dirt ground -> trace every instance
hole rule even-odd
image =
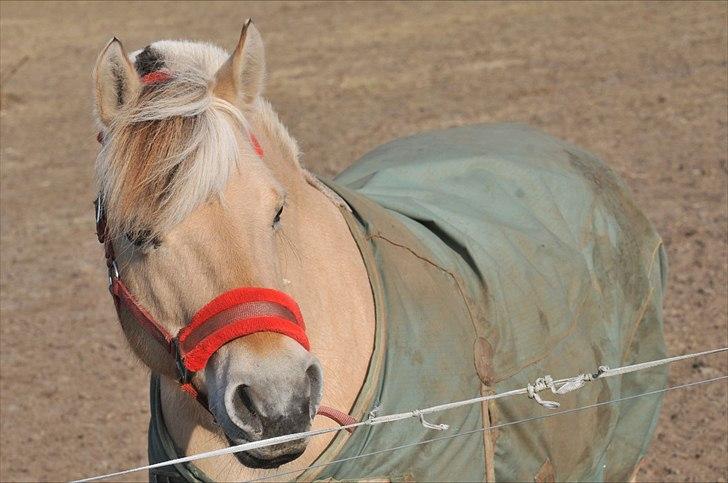
[[[101,473],[146,463],[147,374],[126,348],[108,296],[101,249],[94,237],[92,167],[98,147],[91,115],[90,73],[97,54],[113,34],[133,50],[161,38],[205,39],[231,49],[245,17],[253,16],[267,43],[269,74],[267,95],[303,148],[307,165],[320,174],[333,175],[373,147],[394,138],[429,129],[479,122],[523,121],[585,147],[609,162],[623,177],[664,238],[670,259],[669,289],[664,312],[670,353],[678,354],[728,345],[728,62],[727,3],[614,3],[598,4],[488,3],[400,4],[370,3],[282,3],[250,4],[134,3],[0,3],[1,137],[1,393],[0,480],[62,480]],[[668,393],[652,447],[638,476],[641,481],[728,481],[728,385],[724,382]],[[673,366],[671,385],[728,374],[728,357],[721,355]]]

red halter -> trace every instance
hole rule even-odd
[[[310,344],[305,332],[305,325],[299,307],[290,296],[275,289],[247,287],[233,289],[218,296],[197,312],[189,323],[173,336],[136,300],[122,280],[117,268],[112,244],[107,235],[103,203],[98,198],[96,202],[97,235],[100,242],[104,242],[110,281],[110,289],[118,313],[124,307],[142,328],[169,353],[174,357],[180,383],[185,391],[199,399],[201,398],[191,382],[195,372],[204,369],[210,357],[221,347],[232,340],[259,332],[277,332],[293,339],[310,351]]]
[[[289,295],[273,289],[245,287],[234,289],[219,295],[196,313],[189,324],[181,329],[176,336],[172,336],[134,297],[121,279],[115,260],[113,245],[107,234],[105,213],[101,196],[95,200],[97,238],[104,244],[107,265],[109,272],[109,286],[119,318],[124,307],[133,318],[174,360],[181,389],[196,399],[209,412],[208,399],[191,384],[196,371],[204,369],[210,357],[222,346],[235,339],[259,332],[273,332],[285,335],[295,340],[309,351],[310,344],[305,332],[305,325],[299,307]],[[353,417],[336,409],[320,405],[317,414],[330,418],[342,426],[357,422]]]
[[[101,194],[95,201],[96,232],[99,242],[104,244],[106,260],[109,273],[109,286],[119,317],[122,309],[126,309],[140,326],[172,356],[181,388],[195,398],[209,411],[207,400],[191,383],[195,373],[204,369],[210,357],[224,345],[233,340],[258,332],[276,332],[292,338],[307,350],[311,349],[305,330],[305,325],[299,308],[295,301],[285,293],[269,288],[242,287],[231,290],[216,297],[195,314],[189,324],[184,327],[173,337],[135,298],[121,279],[115,260],[114,248],[107,232],[105,211]],[[332,419],[342,426],[356,422],[351,416],[332,408],[321,406],[318,413]],[[163,71],[157,71],[143,76],[142,83],[151,84],[168,80],[171,75]],[[250,141],[257,155],[263,157],[263,151],[254,135],[250,132]],[[96,140],[103,144],[103,133],[99,132]]]

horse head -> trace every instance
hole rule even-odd
[[[247,21],[232,55],[209,44],[160,40],[128,56],[119,40],[113,39],[100,54],[94,72],[96,108],[104,142],[96,164],[98,186],[104,205],[110,248],[115,254],[115,268],[129,290],[170,335],[184,328],[209,301],[239,287],[263,287],[278,292],[292,292],[286,272],[298,253],[290,240],[305,223],[301,207],[295,202],[307,181],[298,162],[295,141],[285,137],[285,130],[255,129],[251,122],[269,107],[260,96],[265,72],[263,43],[255,26]],[[207,397],[209,408],[229,443],[236,444],[308,430],[322,398],[323,377],[319,361],[299,340],[268,329],[233,338],[214,351],[202,369],[194,373],[189,383]],[[126,336],[135,354],[153,371],[171,378],[180,377],[172,360],[139,326],[130,312],[122,305],[118,313]],[[237,455],[247,467],[273,468],[298,457],[306,447],[305,439]],[[272,142],[272,131],[282,138]]]

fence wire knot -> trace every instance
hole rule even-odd
[[[549,409],[554,409],[560,407],[560,403],[541,399],[537,393],[546,389],[550,389],[553,394],[562,395],[574,391],[583,387],[586,383],[597,379],[610,370],[608,366],[599,366],[596,372],[592,373],[584,373],[574,377],[556,381],[549,375],[543,377],[538,379],[532,384],[526,386],[528,397],[534,400],[543,406]]]
[[[421,410],[416,409],[411,412],[414,417],[418,417],[423,427],[436,430],[441,431],[449,429],[449,425],[445,424],[434,424],[429,422],[425,419],[424,415]]]
[[[369,420],[376,418],[380,412],[382,408],[381,404],[378,401],[370,411],[368,415]]]
[[[560,405],[558,402],[541,399],[538,393],[548,388],[555,394],[557,394],[553,378],[549,375],[539,378],[532,384],[528,384],[526,387],[529,398],[533,399],[542,406],[548,409],[557,409]]]

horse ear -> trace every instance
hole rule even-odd
[[[235,104],[242,100],[245,104],[249,104],[262,92],[265,74],[265,62],[263,41],[256,27],[252,24],[252,19],[248,19],[243,26],[240,38],[235,50],[215,75],[215,85],[213,91],[216,96]]]
[[[95,92],[96,109],[100,120],[107,126],[121,108],[139,89],[140,80],[121,42],[115,36],[106,46],[99,55],[93,73]]]

